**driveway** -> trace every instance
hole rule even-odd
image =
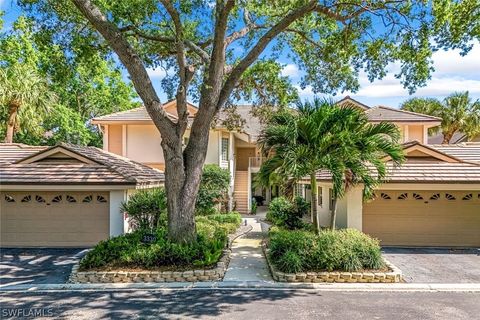
[[[386,259],[402,270],[406,282],[423,283],[480,283],[480,249],[441,249],[419,248],[383,248],[383,252]]]
[[[22,249],[18,248],[6,249],[1,248],[0,257],[0,286],[20,284],[58,284],[65,283],[68,279],[73,265],[86,253],[87,249]]]

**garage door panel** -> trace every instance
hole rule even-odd
[[[365,203],[363,210],[363,231],[381,240],[382,245],[443,246],[480,246],[480,200],[478,191],[396,191],[380,190],[375,200]]]
[[[95,245],[98,241],[108,238],[109,232],[109,201],[107,192],[1,192],[1,245],[5,247],[28,246],[69,247],[88,246]],[[13,198],[15,202],[9,201]]]

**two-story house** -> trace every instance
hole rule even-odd
[[[380,187],[374,200],[363,201],[361,187],[354,188],[339,202],[337,226],[356,228],[381,239],[383,244],[394,245],[472,246],[480,244],[480,145],[475,143],[445,146],[439,145],[428,145],[428,129],[440,125],[441,119],[427,115],[404,111],[384,106],[369,107],[347,96],[338,102],[339,105],[350,103],[364,111],[372,122],[388,121],[396,124],[401,131],[407,162],[400,168],[391,167],[388,181]],[[275,189],[252,189],[252,180],[263,162],[256,142],[262,128],[260,121],[251,114],[252,106],[242,105],[237,107],[238,114],[246,120],[242,130],[230,131],[220,125],[215,126],[210,132],[206,163],[213,163],[229,170],[231,174],[231,189],[237,211],[249,213],[252,195],[263,195],[267,202],[277,193]],[[98,125],[103,135],[103,149],[155,168],[164,169],[164,159],[160,145],[161,137],[145,109],[141,107],[96,118],[92,122]],[[321,224],[327,225],[330,217],[331,183],[328,173],[318,172],[318,200]],[[310,195],[309,185],[306,179],[297,186],[297,192],[308,199]],[[163,105],[166,111],[176,118],[175,100]],[[189,104],[190,117],[195,117],[196,107]],[[187,129],[185,140],[190,135]],[[220,119],[226,115],[220,114]]]

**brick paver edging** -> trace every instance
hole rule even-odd
[[[222,281],[230,261],[231,249],[231,245],[235,239],[251,231],[252,226],[240,226],[234,234],[230,234],[228,241],[227,248],[223,250],[222,256],[213,269],[199,269],[184,271],[124,271],[120,270],[114,271],[79,271],[79,261],[72,268],[68,283],[138,283],[161,282],[191,282],[214,281]]]
[[[350,283],[396,283],[403,282],[403,278],[401,270],[392,264],[384,258],[385,263],[389,271],[387,272],[312,272],[290,273],[284,273],[277,270],[269,260],[268,253],[270,252],[264,240],[262,244],[263,251],[272,276],[275,281],[284,282],[296,282],[319,283],[323,282]]]

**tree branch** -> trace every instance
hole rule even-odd
[[[107,20],[106,16],[102,13],[98,7],[89,0],[71,0],[74,4],[86,18],[103,37],[117,54],[119,58],[128,70],[132,81],[137,92],[142,99],[148,112],[156,126],[161,130],[162,136],[168,140],[171,136],[171,131],[175,125],[169,118],[167,114],[163,108],[141,59],[125,38],[119,29],[112,23]]]
[[[278,34],[286,29],[292,23],[296,20],[304,16],[308,13],[313,11],[316,7],[316,1],[312,0],[306,5],[295,10],[288,14],[272,27],[264,34],[247,54],[234,68],[225,82],[221,91],[219,99],[215,108],[218,110],[224,105],[236,84],[246,69],[256,60],[266,47]]]

